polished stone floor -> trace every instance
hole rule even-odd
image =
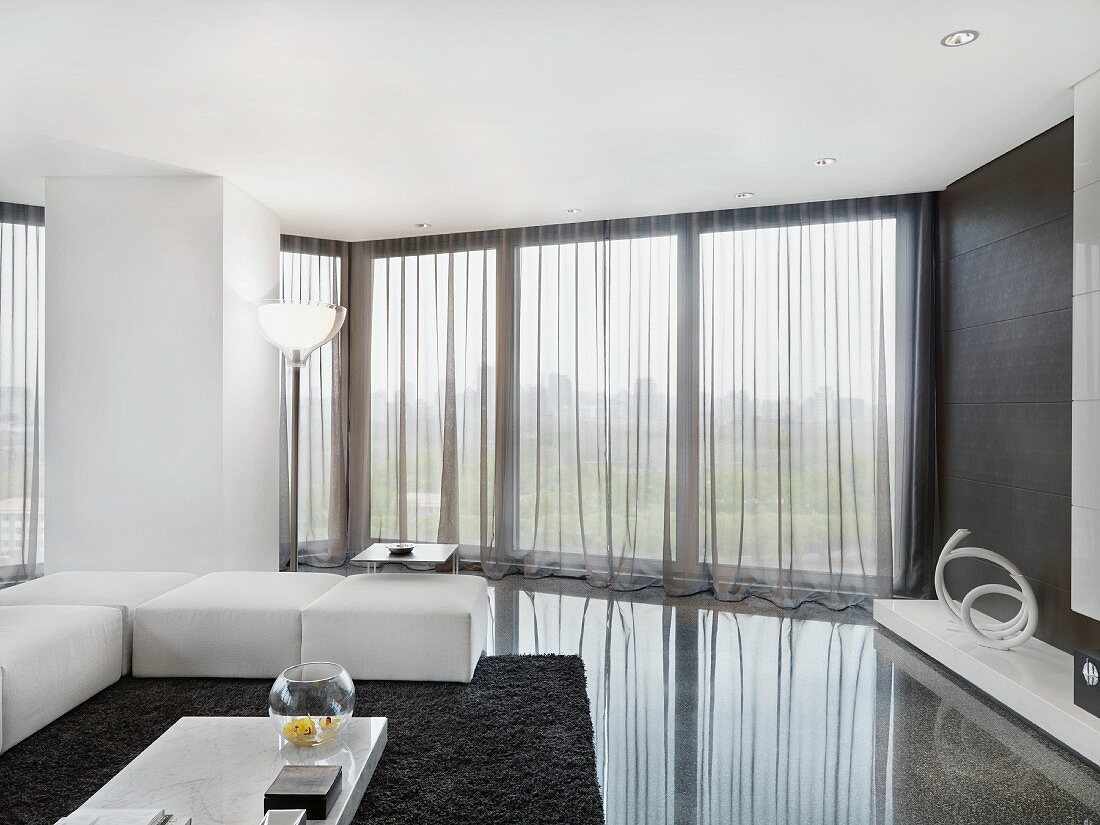
[[[811,605],[787,612],[755,598],[732,606],[704,596],[670,599],[654,588],[627,594],[592,588],[580,581],[560,579],[529,580],[514,576],[490,584],[490,653],[569,653],[582,655],[587,670],[600,778],[608,823],[736,823],[740,825],[922,825],[945,823],[1100,825],[1100,774],[983,699],[921,654],[877,628],[868,613],[857,609],[835,612]]]

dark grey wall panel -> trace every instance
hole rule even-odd
[[[1063,276],[1072,266],[1072,217],[1067,215],[1023,233],[1015,235],[944,261],[939,269],[941,303],[941,328],[947,331],[1072,307],[1072,285]]]
[[[949,477],[940,477],[941,511],[940,521],[945,541],[956,529],[967,528],[973,534],[964,541],[965,546],[979,546],[996,550],[1015,560],[1025,576],[1068,590],[1070,579],[1070,561],[1065,549],[1070,543],[1070,510],[1068,497]]]
[[[1039,626],[1036,632],[1037,637],[1057,646],[1068,652],[1076,648],[1087,648],[1094,649],[1100,647],[1100,623],[1071,610],[1071,595],[1069,590],[1052,587],[1041,582],[1031,581],[1038,602],[1040,611]]]
[[[949,186],[939,197],[939,384],[938,388],[939,532],[943,541],[959,526],[974,531],[966,543],[1001,552],[1016,563],[1033,584],[1040,607],[1038,637],[1064,649],[1100,646],[1100,624],[1070,610],[1070,515],[1072,292],[1072,123],[1070,119]],[[957,598],[977,584],[1005,578],[981,562],[960,561],[949,568],[948,582]],[[1019,608],[1014,600],[995,597],[981,602],[982,609],[1006,618]]]
[[[941,337],[941,403],[1041,402],[1053,399],[1069,399],[1071,395],[1072,309],[1051,312],[944,332]]]
[[[974,559],[960,559],[950,564],[945,571],[945,583],[953,598],[961,602],[967,592],[980,584],[993,583],[1012,585],[1011,577],[997,566]],[[1009,597],[998,594],[983,598],[979,605],[978,609],[998,619],[1010,618],[1019,608],[1019,603]],[[989,547],[985,542],[971,542],[972,546]]]
[[[1072,213],[1073,144],[1071,119],[1040,135],[952,184],[941,195],[941,206],[953,218],[941,225],[940,234],[944,258],[954,257]]]
[[[1070,496],[1070,438],[1071,406],[1069,400],[1057,403],[1019,404],[943,404],[939,411],[940,448],[939,453],[941,475],[1016,487],[1064,496]]]

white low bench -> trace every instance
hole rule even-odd
[[[487,585],[483,578],[465,575],[399,574],[351,575],[302,610],[302,661],[331,661],[341,664],[354,679],[470,682],[486,643],[488,606]]]
[[[0,605],[79,605],[112,607],[121,611],[124,623],[122,644],[123,658],[123,673],[130,673],[133,629],[133,614],[137,606],[197,578],[194,573],[159,572],[67,571],[52,574],[0,590]]]
[[[0,751],[6,750],[118,680],[123,670],[123,616],[117,608],[97,606],[21,605],[0,607]]]
[[[301,610],[345,580],[343,576],[328,573],[242,572],[209,573],[138,606],[135,611],[133,673],[139,677],[190,677],[273,678],[301,659]]]

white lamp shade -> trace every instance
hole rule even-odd
[[[291,366],[302,367],[312,352],[334,338],[339,331],[345,319],[347,311],[345,307],[324,303],[283,301],[278,299],[260,302],[257,307],[258,318],[262,334],[271,343],[280,349]]]

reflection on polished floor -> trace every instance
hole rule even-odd
[[[582,655],[587,669],[599,771],[608,823],[735,823],[743,825],[927,825],[931,823],[1033,823],[1045,825],[1100,825],[1100,774],[983,699],[919,653],[879,630],[864,610],[834,612],[812,605],[786,612],[758,599],[728,605],[703,596],[667,600],[658,588],[623,594],[592,588],[579,580],[510,578],[491,583],[490,653],[569,653]]]

